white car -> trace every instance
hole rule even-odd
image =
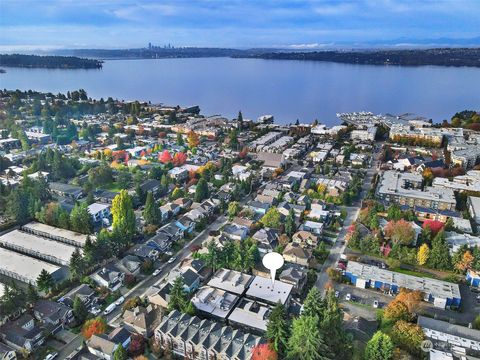
[[[94,315],[95,316],[99,315],[101,313],[101,309],[97,307],[93,307],[90,309],[90,313]]]
[[[115,301],[115,305],[120,306],[125,300],[126,299],[122,296],[120,297]]]
[[[162,269],[157,269],[151,274],[154,276],[156,276],[160,274],[161,270]]]
[[[378,308],[379,306],[379,301],[378,300],[374,300],[373,305],[374,308]]]
[[[106,315],[110,314],[116,307],[116,305],[117,304],[113,303],[111,304],[104,310],[103,314]]]
[[[58,353],[56,352],[55,352],[48,354],[45,358],[45,360],[52,360],[58,356]]]
[[[339,298],[339,291],[335,291],[335,292],[334,296],[335,294],[335,298]]]
[[[166,262],[170,264],[173,263],[176,259],[176,257],[174,256],[170,258],[170,259]]]
[[[345,298],[346,301],[351,301],[352,298],[350,293],[348,293]]]

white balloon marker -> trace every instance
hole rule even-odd
[[[263,257],[262,262],[265,267],[270,270],[272,282],[272,286],[274,285],[275,279],[276,271],[282,267],[284,263],[284,259],[282,255],[278,253],[274,252],[269,252],[271,253],[268,253]]]

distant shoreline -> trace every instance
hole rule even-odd
[[[100,60],[83,58],[70,56],[41,56],[35,55],[13,54],[0,54],[0,66],[5,67],[30,68],[61,69],[101,69],[103,61]]]

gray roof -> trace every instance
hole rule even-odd
[[[453,324],[447,322],[426,317],[422,316],[418,316],[418,325],[425,329],[429,329],[448,334],[462,338],[480,342],[480,330],[471,329],[467,327],[459,325]]]
[[[271,279],[260,276],[255,276],[248,289],[245,296],[252,298],[272,304],[276,304],[279,302],[285,305],[293,289],[293,285],[277,280],[276,279],[273,285]]]

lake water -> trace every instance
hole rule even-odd
[[[315,119],[330,125],[338,122],[335,114],[339,112],[362,111],[397,114],[413,113],[438,121],[451,117],[454,113],[465,109],[480,110],[480,69],[474,68],[372,66],[314,62],[219,58],[204,58],[200,59],[116,60],[106,61],[102,70],[58,70],[6,68],[7,74],[0,74],[0,88],[60,92],[82,88],[93,98],[110,97],[127,100],[142,100],[171,105],[199,105],[205,115],[221,114],[228,117],[235,117],[240,109],[245,117],[255,119],[262,114],[274,114],[277,123],[290,123],[298,119],[302,122],[310,122]]]

